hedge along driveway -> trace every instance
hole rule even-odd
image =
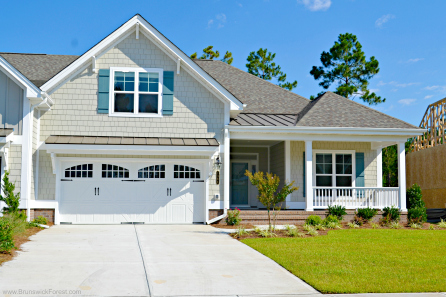
[[[323,293],[357,293],[412,292],[446,292],[446,230],[401,230],[379,229],[360,229],[358,230],[341,230],[331,231],[325,236],[306,238],[284,238],[246,239],[241,241],[274,260],[292,273]]]

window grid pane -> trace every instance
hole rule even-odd
[[[65,178],[92,178],[93,176],[93,164],[81,164],[83,165],[78,165],[70,167],[65,169],[65,175],[64,173]]]
[[[102,178],[129,178],[129,170],[125,168],[116,165],[106,164],[102,164]]]
[[[181,179],[199,179],[201,176],[200,170],[197,169],[193,167],[181,165],[174,165],[174,178],[176,179],[180,178]]]
[[[145,167],[138,170],[138,178],[165,178],[165,165],[163,164],[161,165],[157,165]]]

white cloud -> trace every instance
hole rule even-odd
[[[424,99],[428,99],[433,97],[433,95],[428,95],[424,97]]]
[[[403,83],[399,83],[396,81],[392,81],[387,83],[382,81],[380,81],[377,85],[379,86],[390,85],[398,87],[406,87],[421,84],[418,82]]]
[[[410,59],[405,62],[407,63],[414,63],[424,60],[424,58],[413,58],[415,59]]]
[[[420,83],[412,82],[410,83],[396,83],[395,86],[400,87],[406,87],[419,84]]]
[[[433,85],[435,86],[428,86],[423,89],[430,90],[435,90],[441,87],[437,85]]]
[[[217,27],[219,29],[223,27],[226,22],[227,18],[225,14],[223,13],[219,13],[221,14],[216,15],[215,20],[214,19],[210,19],[208,22],[208,27],[207,25],[208,30],[210,28],[216,23],[218,24]]]
[[[236,2],[237,5],[242,8],[243,7],[242,3]]]
[[[384,24],[388,22],[390,20],[394,18],[395,18],[395,16],[391,14],[386,14],[388,15],[384,15],[375,21],[375,26],[378,28],[382,28]]]
[[[397,102],[404,105],[409,105],[413,104],[416,100],[417,99],[402,99]]]
[[[376,93],[380,91],[379,89],[369,89],[370,93]]]
[[[298,3],[300,3],[304,5],[305,7],[311,11],[325,11],[330,7],[332,3],[331,0],[298,0]]]

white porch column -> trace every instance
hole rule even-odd
[[[406,208],[406,173],[405,152],[405,142],[399,142],[398,145],[398,172],[399,194],[399,204],[400,210],[404,211],[408,210]]]
[[[291,180],[291,154],[290,150],[291,148],[291,144],[290,140],[286,140],[285,143],[285,167],[285,180],[286,182],[290,182]],[[291,201],[291,195],[288,195],[286,199],[286,203],[289,204],[287,203]]]
[[[224,169],[224,209],[226,210],[230,208],[230,137],[229,130],[225,128],[224,133],[224,159],[223,163]]]
[[[376,187],[380,187],[384,186],[382,184],[382,148],[378,148],[377,151],[377,159],[376,157],[377,163],[377,182]]]
[[[312,171],[313,165],[312,154],[313,156],[312,149],[312,141],[308,140],[309,141],[305,141],[305,179],[306,199],[306,211],[312,211],[313,209],[313,176]]]

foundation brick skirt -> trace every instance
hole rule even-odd
[[[31,221],[35,218],[42,216],[48,219],[49,222],[54,223],[54,218],[55,210],[53,209],[31,209],[30,212],[30,219]]]
[[[307,217],[311,215],[319,215],[323,220],[326,216],[326,210],[305,211],[303,210],[281,210],[278,215],[276,219],[276,224],[281,225],[289,224],[292,225],[303,225]],[[268,225],[268,215],[266,210],[240,210],[240,217],[242,220],[240,224],[263,225]],[[347,214],[344,218],[343,222],[348,222],[352,221],[355,215],[355,210],[346,210]],[[209,210],[209,218],[211,219],[217,217],[216,211],[221,211],[221,215],[223,212],[223,210]],[[402,212],[400,220],[401,223],[407,223],[407,212]],[[374,222],[378,222],[382,217],[382,211],[378,211],[378,213],[373,219]],[[217,224],[226,225],[224,218],[213,224]]]

